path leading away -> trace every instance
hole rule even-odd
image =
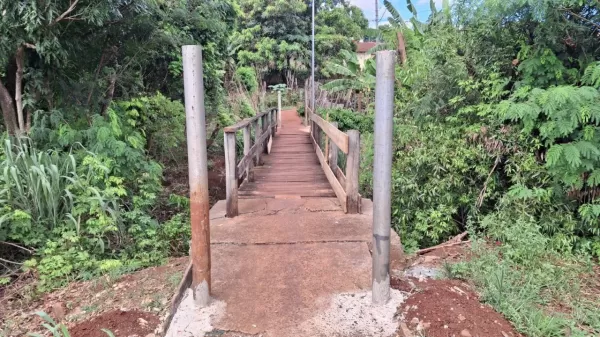
[[[277,134],[272,145],[270,154],[264,157],[264,165],[253,168],[255,182],[246,182],[239,187],[239,198],[273,197],[280,196],[321,197],[335,197],[335,193],[331,187],[320,165],[311,141],[309,128],[302,125],[302,121],[295,110],[282,111],[282,127]]]
[[[172,322],[167,336],[229,336],[304,337],[335,336],[395,336],[397,325],[395,319],[396,307],[404,300],[398,291],[392,290],[392,300],[385,306],[373,307],[371,303],[371,278],[372,202],[366,199],[362,200],[362,214],[345,214],[328,186],[325,177],[320,173],[315,153],[306,139],[308,131],[301,126],[297,116],[285,112],[283,119],[283,125],[274,141],[271,154],[266,157],[264,167],[256,169],[255,185],[239,189],[256,194],[245,194],[248,198],[239,200],[239,217],[225,218],[225,201],[219,201],[211,210],[212,303],[208,308],[195,308],[190,292],[183,300]],[[392,270],[396,269],[400,252],[399,239],[395,234],[392,238]],[[302,162],[311,164],[301,165],[293,158],[304,157]],[[276,181],[270,186],[266,181]]]

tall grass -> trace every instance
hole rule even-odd
[[[73,182],[77,180],[77,167],[75,158],[71,153],[61,154],[55,151],[40,151],[33,146],[30,140],[26,138],[14,141],[6,137],[3,144],[1,156],[3,160],[0,165],[0,203],[9,205],[14,209],[18,209],[28,212],[34,221],[42,223],[50,228],[54,227],[64,220],[66,215],[73,208],[73,198],[67,187]]]

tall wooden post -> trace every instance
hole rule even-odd
[[[328,157],[329,165],[334,174],[337,176],[338,158],[338,148],[334,141],[330,141],[329,144],[329,150]],[[331,123],[335,128],[339,127],[337,122],[331,122]]]
[[[260,137],[262,133],[261,132],[260,124],[259,119],[258,119],[253,122],[254,124],[254,144],[258,143]],[[256,151],[255,162],[255,166],[261,165],[260,164],[260,151]]]
[[[277,118],[277,122],[278,128],[280,128],[282,127],[281,114],[282,107],[281,98],[281,91],[278,91],[278,107]]]
[[[211,274],[210,247],[209,201],[208,186],[208,175],[206,137],[202,53],[201,47],[196,45],[191,45],[182,47],[186,120],[190,197],[191,233],[192,290],[196,304],[200,306],[207,306],[210,300]]]
[[[360,133],[356,130],[349,130],[347,133],[349,142],[346,166],[346,183],[347,205],[347,213],[352,214],[360,213],[360,207],[361,199],[359,193],[359,177],[360,155]]]
[[[224,135],[225,162],[226,174],[226,217],[234,217],[238,215],[238,195],[236,153],[236,132],[225,132]]]
[[[395,52],[387,50],[376,52],[376,73],[375,106],[374,151],[373,192],[373,243],[372,266],[372,298],[373,304],[380,305],[387,303],[390,297],[390,249],[391,215],[392,151],[395,70]]]
[[[304,93],[304,116],[305,126],[307,126],[309,125],[308,112],[309,108],[308,106],[309,98],[308,86],[309,80],[307,79],[305,80]]]
[[[245,156],[249,153],[251,146],[251,124],[249,124],[243,129],[244,151],[244,156]],[[248,182],[250,182],[254,181],[253,173],[252,169],[253,163],[254,162],[250,161],[247,167],[246,171],[246,175]]]

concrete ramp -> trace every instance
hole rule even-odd
[[[267,198],[240,200],[240,217],[224,218],[224,201],[217,203],[211,211],[212,295],[215,299],[209,308],[195,308],[190,293],[183,301],[171,324],[167,336],[258,336],[281,337],[352,336],[395,336],[397,325],[394,316],[402,298],[398,291],[393,291],[392,300],[384,307],[371,307],[371,257],[370,252],[371,236],[372,206],[370,200],[363,200],[363,214],[351,215],[343,214],[336,198],[320,198],[284,199]],[[393,252],[399,253],[399,238],[392,236]]]

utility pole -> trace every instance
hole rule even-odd
[[[382,305],[388,302],[390,295],[390,250],[391,216],[392,157],[394,92],[395,76],[395,52],[390,50],[376,52],[376,59],[375,117],[374,138],[373,194],[373,234],[372,275],[372,300],[374,305]]]
[[[378,31],[379,15],[379,11],[378,0],[375,0],[375,18],[376,28]]]
[[[312,99],[311,106],[311,113],[315,113],[315,1],[317,0],[313,0],[312,3],[312,45],[311,68],[311,101]]]
[[[209,209],[208,178],[205,113],[202,54],[202,48],[197,45],[190,45],[182,47],[186,122],[190,196],[191,236],[192,287],[195,303],[203,308],[209,304],[211,281],[210,238]]]

